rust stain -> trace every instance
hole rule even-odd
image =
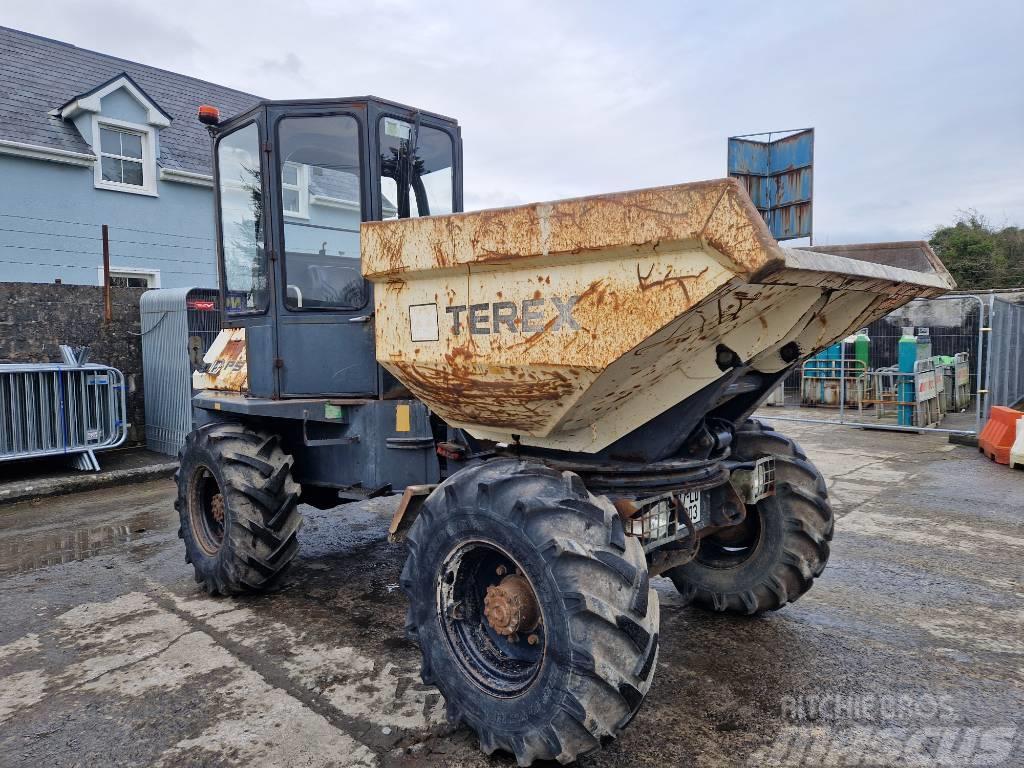
[[[678,286],[683,292],[687,306],[693,305],[687,284],[692,281],[699,280],[710,270],[706,266],[696,274],[690,275],[672,275],[672,267],[669,266],[664,277],[656,280],[650,280],[655,267],[653,263],[646,276],[642,275],[638,264],[637,269],[637,278],[641,293],[652,289],[673,286]]]
[[[480,263],[497,263],[533,257],[598,252],[608,248],[628,246],[656,248],[663,242],[704,239],[740,253],[745,271],[775,258],[778,252],[760,217],[734,180],[723,179],[493,210],[362,224],[364,273],[371,277],[405,271]],[[543,276],[544,284],[551,285],[550,274]]]
[[[563,375],[545,376],[537,372],[513,371],[513,377],[499,377],[484,366],[467,365],[472,356],[462,351],[452,359],[458,359],[463,363],[440,366],[392,362],[400,378],[416,396],[428,403],[440,416],[456,421],[467,421],[492,427],[514,429],[529,432],[543,429],[550,417],[551,406],[572,393],[576,386],[571,379]]]
[[[544,338],[549,336],[554,324],[558,321],[558,317],[554,316],[547,321],[541,331],[532,334],[521,341],[506,346],[506,350],[521,349],[528,350],[533,347]],[[604,280],[595,280],[587,288],[578,295],[576,305],[579,315],[585,313],[587,303],[597,297],[603,300],[604,295]],[[542,297],[540,291],[535,291],[534,299]],[[581,330],[586,330],[586,325],[581,322]]]
[[[387,264],[390,271],[395,272],[400,272],[404,270],[403,247],[405,236],[404,231],[398,228],[379,228],[377,232],[379,250],[383,261]]]
[[[236,339],[230,339],[227,343],[223,352],[219,359],[230,360],[235,360],[244,356],[245,350],[245,344],[244,340]]]

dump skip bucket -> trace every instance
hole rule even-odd
[[[862,250],[875,261],[779,247],[739,183],[725,179],[464,214],[362,224],[363,273],[375,284],[376,340],[378,361],[444,419],[478,437],[574,451],[596,452],[722,377],[733,358],[768,375],[791,366],[794,349],[803,359],[914,298],[939,295],[953,286],[948,274],[925,244],[903,244],[901,266],[888,265],[883,254]]]

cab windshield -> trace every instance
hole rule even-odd
[[[362,218],[360,171],[360,138],[357,120],[349,115],[286,117],[279,122],[278,133],[280,152],[280,188],[284,242],[285,304],[291,310],[329,309],[352,310],[362,308],[368,299],[368,291],[360,270],[359,226]]]
[[[429,126],[419,125],[391,117],[382,117],[379,123],[378,136],[380,151],[380,186],[382,219],[390,219],[445,214],[453,212],[453,149],[452,140],[448,133]]]

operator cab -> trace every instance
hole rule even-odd
[[[361,276],[359,222],[450,213],[463,210],[460,126],[453,119],[372,97],[323,101],[266,101],[247,112],[210,128],[214,138],[219,278],[227,327],[245,327],[249,394],[260,397],[381,397],[397,391],[397,383],[375,363],[372,285]],[[201,115],[210,124],[217,119]]]

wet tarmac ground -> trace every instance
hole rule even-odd
[[[388,499],[321,512],[307,507],[300,556],[278,592],[255,598],[209,599],[198,591],[176,535],[172,481],[158,481],[0,507],[0,766],[448,766],[511,766],[510,756],[484,757],[469,730],[448,727],[438,691],[419,682],[419,651],[402,636],[405,598],[397,586],[405,551],[386,542],[386,523],[396,500]],[[951,445],[940,436],[907,435],[778,422],[777,427],[797,438],[826,475],[838,518],[829,567],[806,597],[776,614],[741,620],[684,607],[668,580],[655,579],[662,606],[660,658],[652,692],[622,739],[579,761],[582,766],[883,765],[1024,765],[1024,474],[993,465],[970,448]]]

